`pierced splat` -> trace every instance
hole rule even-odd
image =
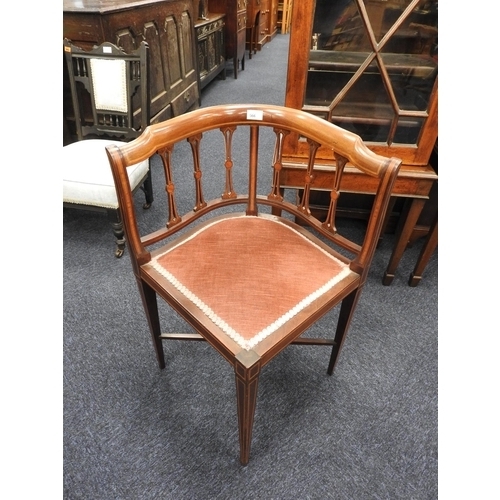
[[[232,138],[236,127],[225,127],[220,129],[224,137],[225,149],[225,161],[226,177],[225,190],[222,195],[222,199],[232,199],[237,197],[236,193],[233,186],[232,173],[233,162],[232,157]]]
[[[297,208],[305,214],[311,215],[309,204],[311,184],[313,177],[313,172],[315,161],[316,153],[320,145],[316,142],[310,139],[306,139],[309,145],[309,155],[307,171],[305,175],[304,182],[304,186],[303,195],[300,203]]]
[[[340,197],[340,185],[344,168],[348,160],[344,157],[338,154],[335,154],[336,160],[336,168],[334,178],[334,184],[330,194],[330,203],[328,213],[326,219],[322,224],[323,227],[328,230],[335,234],[336,232],[335,220],[335,216],[339,195]]]
[[[191,146],[193,157],[194,172],[194,176],[196,188],[196,201],[195,206],[193,209],[195,212],[203,208],[207,205],[203,197],[202,186],[201,184],[202,172],[200,168],[200,146],[202,134],[198,134],[193,136],[187,138],[187,140]]]
[[[279,182],[279,178],[280,172],[282,168],[282,163],[283,145],[285,137],[289,134],[289,130],[277,129],[272,129],[276,135],[276,140],[274,153],[273,158],[273,175],[272,188],[270,194],[268,195],[268,199],[282,201],[283,197],[280,193]]]
[[[170,228],[181,222],[182,218],[178,214],[175,198],[175,187],[173,180],[171,165],[171,158],[173,149],[173,145],[170,145],[157,151],[161,159],[163,164],[166,182],[165,186],[165,190],[167,194],[169,214],[168,221],[165,227]]]

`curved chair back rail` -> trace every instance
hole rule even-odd
[[[151,156],[161,147],[173,144],[189,137],[211,130],[227,126],[252,125],[259,126],[276,127],[295,132],[334,150],[339,154],[344,156],[364,172],[373,176],[379,176],[389,159],[374,153],[366,146],[360,137],[309,113],[286,107],[273,105],[249,104],[238,104],[236,105],[222,105],[202,108],[180,116],[173,120],[167,120],[147,128],[138,140],[120,149],[126,162],[132,164]]]
[[[327,373],[332,374],[368,272],[385,217],[392,189],[401,161],[378,156],[367,148],[358,136],[304,112],[285,107],[252,104],[248,105],[224,105],[200,109],[147,128],[139,138],[127,144],[106,147],[113,174],[132,263],[160,368],[166,367],[162,343],[166,340],[206,340],[233,366],[235,375],[240,443],[240,462],[248,464],[259,375],[262,367],[290,344],[328,345],[332,348]],[[126,167],[156,155],[160,157],[165,179],[166,213],[160,226],[148,234],[140,234]],[[335,212],[342,189],[342,175],[347,165],[370,175],[379,183],[369,219],[362,237],[337,233]],[[304,181],[293,203],[280,186],[283,144],[289,134],[298,134],[309,144],[310,156],[303,165]],[[315,154],[319,147],[332,149],[332,180],[329,211],[324,221],[320,221],[311,209],[310,199],[315,173]],[[161,333],[157,296],[161,296],[196,332],[185,334]],[[302,335],[338,304],[340,309],[334,338],[328,339]],[[215,177],[222,193],[214,199],[205,200],[209,180]],[[220,139],[221,151],[214,156],[215,142],[210,142],[210,157],[202,143],[213,132]],[[244,206],[242,213],[227,209],[236,204]],[[242,140],[249,141],[249,148],[240,146]],[[189,196],[190,209],[186,209],[185,196]],[[181,154],[173,154],[178,145]],[[242,127],[249,134],[240,134]]]

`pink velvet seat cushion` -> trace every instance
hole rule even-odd
[[[308,239],[298,231],[274,218],[241,216],[217,221],[201,229],[172,248],[152,259],[151,265],[217,325],[243,348],[249,350],[352,272],[347,265]]]

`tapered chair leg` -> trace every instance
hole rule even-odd
[[[346,337],[347,332],[351,322],[354,311],[358,301],[361,289],[358,288],[345,297],[342,302],[337,325],[335,337],[335,343],[333,347],[327,372],[330,376],[332,374],[337,362],[339,354],[341,350]]]
[[[238,354],[235,369],[238,419],[239,429],[240,453],[240,461],[242,465],[247,465],[249,461],[253,424],[256,405],[258,386],[258,381],[261,368],[258,356],[250,350],[242,354]]]
[[[156,292],[139,278],[136,277],[141,297],[151,334],[153,343],[155,350],[158,363],[160,369],[165,368],[165,361],[162,341],[161,336],[161,330],[158,309]]]

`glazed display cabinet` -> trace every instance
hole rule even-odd
[[[393,208],[398,197],[406,199],[409,206],[406,210],[408,223],[403,231],[408,233],[416,223],[437,175],[428,163],[438,134],[438,0],[316,0],[293,3],[285,106],[307,111],[359,135],[373,151],[383,155],[399,157],[404,161],[394,189]],[[309,152],[309,145],[298,136],[289,136],[285,144],[280,181],[282,189],[293,188],[301,184],[306,166],[304,162]],[[319,149],[316,159],[325,168],[312,180],[312,188],[320,193],[330,188],[335,167],[331,152]],[[345,176],[341,191],[361,195],[373,195],[373,182],[364,175],[361,192],[351,181],[361,174],[348,165],[349,175]],[[394,250],[394,259],[398,260],[408,241],[410,234],[402,234]]]

